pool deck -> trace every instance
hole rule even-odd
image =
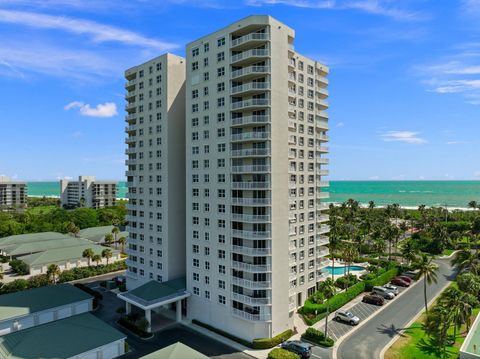
[[[357,277],[367,272],[366,267],[370,265],[367,261],[363,263],[351,263],[350,266],[355,266],[362,267],[365,269],[363,270],[351,271],[350,274],[353,274],[357,276]],[[340,267],[346,267],[346,263],[342,261],[336,260],[335,261],[333,265],[332,261],[333,262],[331,259],[328,265],[323,268],[325,268],[329,266],[335,266],[335,268]],[[343,274],[334,274],[334,279],[336,279],[345,275],[345,271]]]

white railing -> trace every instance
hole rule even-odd
[[[267,265],[257,265],[241,262],[236,261],[232,261],[232,268],[235,269],[247,271],[252,272],[270,272],[271,270],[271,266],[266,264]]]
[[[244,68],[236,70],[231,72],[231,78],[235,78],[253,73],[266,73],[270,71],[270,67],[268,66],[249,66]]]
[[[232,166],[230,170],[234,173],[251,172],[269,172],[270,170],[270,165],[246,165],[242,166]]]
[[[269,205],[271,202],[270,198],[242,198],[232,197],[230,202],[234,205]]]
[[[231,56],[231,61],[232,63],[245,59],[253,57],[265,57],[270,56],[270,51],[267,49],[251,49],[246,51],[245,51]]]
[[[328,124],[328,120],[325,119],[320,117],[317,117],[316,122],[316,126],[322,129],[326,129],[325,130],[329,128]]]
[[[317,234],[316,238],[317,244],[318,245],[324,245],[329,244],[329,237],[324,235]]]
[[[231,156],[234,157],[240,157],[261,156],[269,156],[271,151],[267,148],[252,148],[252,149],[232,150],[231,152]]]
[[[329,141],[329,136],[327,135],[319,134],[317,137],[318,140],[323,141]]]
[[[232,247],[232,251],[236,253],[239,253],[247,255],[261,255],[259,256],[265,255],[269,255],[271,252],[271,248],[256,248],[241,246],[233,245]]]
[[[260,189],[269,188],[270,186],[270,182],[255,182],[251,181],[253,182],[231,182],[231,187],[234,189]]]
[[[232,103],[231,104],[231,109],[233,110],[247,107],[258,106],[269,106],[270,104],[270,99],[250,99],[248,100],[240,101]]]
[[[327,112],[325,111],[318,110],[316,113],[316,117],[317,116],[323,119],[328,119],[329,117]]]
[[[245,295],[244,295],[237,293],[232,293],[232,299],[248,304],[257,305],[266,305],[271,303],[271,299],[270,297],[262,298],[256,298]]]
[[[233,94],[247,91],[252,90],[262,90],[269,89],[270,87],[270,83],[266,82],[250,82],[248,83],[232,87],[231,90],[231,94]]]
[[[255,40],[269,40],[270,38],[270,33],[249,33],[231,41],[231,47],[237,46],[248,41]]]
[[[319,164],[325,164],[323,165],[329,164],[329,159],[327,158],[317,157],[316,163],[317,162]]]
[[[232,235],[244,238],[260,239],[265,238],[271,238],[271,234],[270,231],[255,231],[243,230],[233,229],[232,231]]]
[[[270,137],[270,132],[255,132],[249,131],[251,132],[246,132],[242,133],[234,134],[231,135],[231,141],[247,140],[254,139],[269,139]]]
[[[328,153],[329,151],[329,147],[323,146],[318,145],[317,148],[318,151],[322,153]]]
[[[232,219],[240,221],[249,222],[269,222],[270,220],[270,215],[260,215],[242,214],[232,213]]]
[[[236,277],[232,277],[232,283],[241,286],[245,288],[253,289],[257,289],[270,288],[271,286],[271,282],[267,281],[254,281]]]
[[[232,121],[232,125],[238,125],[254,123],[263,123],[270,122],[270,116],[266,115],[253,115],[249,116],[246,116],[238,118],[233,118]]]
[[[233,308],[232,310],[232,314],[243,319],[251,321],[270,321],[271,319],[271,314],[254,314],[248,313],[244,311]]]
[[[327,176],[329,175],[329,171],[327,170],[318,170],[316,173],[321,176]]]

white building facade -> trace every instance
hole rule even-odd
[[[26,207],[27,203],[27,186],[26,182],[17,181],[13,181],[8,177],[4,176],[0,176],[0,209],[13,209],[22,208]]]
[[[60,180],[60,198],[62,206],[73,207],[77,206],[91,208],[102,208],[114,206],[116,202],[117,194],[117,181],[99,181],[93,176],[79,176],[78,181],[65,180],[65,179]]]

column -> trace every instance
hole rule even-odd
[[[181,304],[181,300],[178,300],[176,303],[176,320],[177,322],[181,322],[182,318],[182,311]]]
[[[148,322],[147,332],[149,332],[150,333],[152,328],[151,327],[151,310],[149,309],[147,310],[145,310],[145,317]]]
[[[126,313],[128,316],[131,312],[131,303],[127,302],[125,302],[126,306]]]

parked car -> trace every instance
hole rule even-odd
[[[375,294],[380,296],[386,299],[392,299],[395,297],[394,293],[393,293],[385,288],[380,286],[374,286],[372,289],[372,294]]]
[[[113,281],[117,284],[115,285],[120,285],[126,283],[126,277],[124,276],[117,276],[113,278]]]
[[[410,285],[413,281],[413,279],[410,279],[412,278],[406,276],[401,275],[397,277],[409,283]]]
[[[387,285],[382,286],[386,289],[391,292],[395,295],[398,295],[399,293],[398,287],[391,284],[385,284]]]
[[[280,346],[284,349],[292,352],[297,354],[302,358],[310,358],[311,354],[311,345],[308,344],[301,341],[295,340],[291,341],[287,341],[283,342]]]
[[[405,287],[409,287],[410,285],[410,283],[405,281],[402,279],[398,277],[395,277],[391,282],[391,284],[398,286]]]
[[[376,305],[381,306],[383,305],[385,301],[384,298],[378,295],[370,294],[368,294],[363,297],[362,302]]]
[[[402,273],[401,272],[401,276],[405,276],[411,278],[413,280],[415,280],[417,277],[418,273],[417,272],[419,271],[407,271]]]
[[[349,323],[351,325],[358,325],[360,320],[360,318],[354,315],[349,311],[340,310],[336,312],[335,315],[334,319],[338,321],[341,321]]]

